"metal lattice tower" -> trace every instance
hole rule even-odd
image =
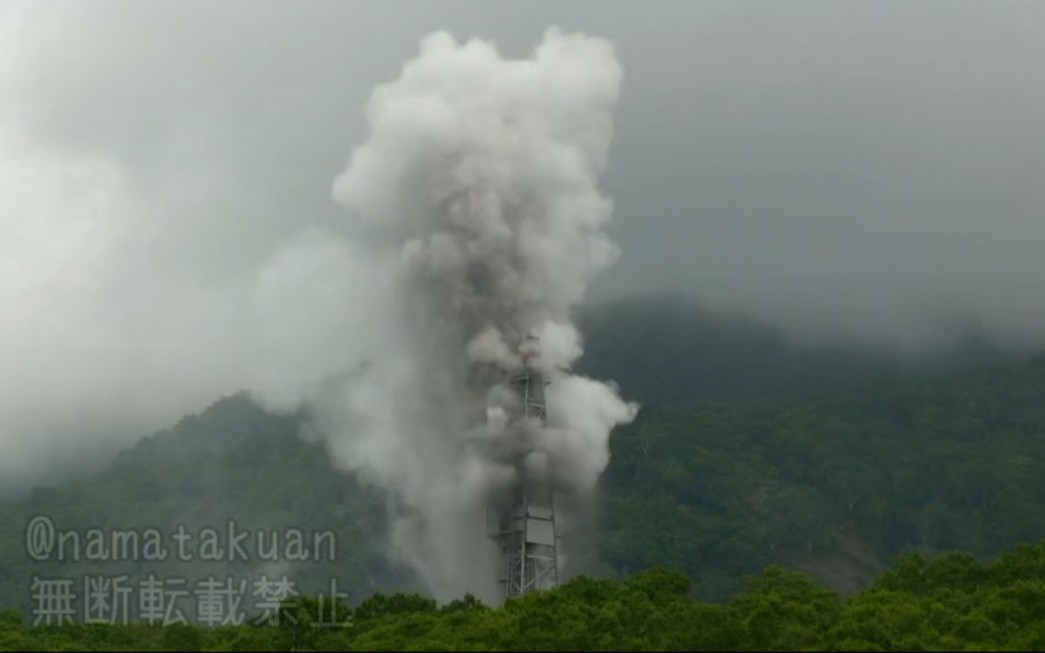
[[[503,586],[505,598],[520,596],[532,591],[551,588],[558,584],[558,541],[555,523],[554,495],[549,485],[532,483],[524,480],[508,508],[492,509],[489,518],[491,535],[501,546],[500,581]],[[512,380],[521,395],[524,420],[535,420],[542,427],[546,422],[544,392],[545,381],[539,373],[528,365],[524,365],[521,373]]]

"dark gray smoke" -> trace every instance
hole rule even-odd
[[[613,134],[611,112],[617,100],[621,71],[609,42],[551,29],[529,59],[505,59],[491,43],[476,40],[460,43],[444,32],[424,39],[419,56],[405,65],[398,79],[376,89],[366,109],[371,133],[334,184],[334,195],[352,216],[393,243],[377,255],[370,279],[390,279],[396,302],[383,313],[364,306],[373,319],[384,321],[387,338],[366,371],[306,398],[315,416],[316,434],[326,440],[337,461],[394,492],[404,510],[393,539],[398,553],[422,572],[436,593],[449,597],[468,591],[489,597],[494,589],[494,551],[485,537],[483,513],[493,496],[519,480],[517,474],[548,480],[561,492],[577,496],[591,490],[608,461],[608,435],[615,425],[632,420],[637,408],[621,400],[610,386],[569,372],[583,349],[571,316],[592,276],[613,262],[618,252],[603,232],[613,208],[597,187]],[[519,399],[505,384],[521,368],[523,355],[547,379],[548,429],[508,420]]]
[[[653,13],[642,3],[546,2],[282,2],[146,3],[123,0],[4,0],[0,10],[0,490],[20,487],[72,470],[241,388],[259,388],[271,397],[295,400],[284,386],[341,372],[389,347],[383,299],[400,280],[373,274],[384,255],[347,232],[343,209],[330,200],[329,186],[350,147],[368,137],[361,110],[376,83],[395,78],[404,54],[432,29],[489,36],[510,53],[527,52],[534,36],[550,24],[571,25],[609,38],[628,68],[614,120],[613,164],[602,179],[616,206],[609,233],[624,253],[588,290],[585,303],[674,289],[717,307],[762,318],[815,345],[858,337],[872,344],[903,343],[918,353],[956,335],[954,325],[975,320],[985,338],[1007,345],[1040,345],[1045,330],[1043,186],[1038,180],[1045,158],[1039,123],[1044,110],[1045,4],[925,2],[704,3],[664,0]],[[387,242],[410,230],[368,220]],[[569,96],[548,87],[543,102]]]

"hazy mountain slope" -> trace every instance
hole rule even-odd
[[[193,580],[212,576],[223,582],[231,575],[253,582],[264,574],[319,591],[333,576],[354,593],[411,586],[382,554],[385,507],[383,499],[355,482],[352,476],[334,471],[323,448],[300,439],[298,418],[270,415],[243,395],[221,400],[200,414],[182,419],[176,427],[145,439],[119,457],[104,473],[60,487],[35,490],[28,498],[0,503],[0,604],[26,604],[32,575],[81,580],[84,574],[143,576],[154,571],[160,578]],[[56,562],[57,549],[48,562],[35,562],[26,551],[26,524],[36,515],[44,515],[59,529],[79,533],[79,548],[69,544],[65,562]],[[306,554],[313,552],[314,534],[333,531],[333,562],[323,540],[318,560],[297,560],[300,552],[286,550],[294,528],[303,534]],[[146,555],[144,532],[151,527],[160,531],[168,554],[162,563]],[[137,553],[120,553],[110,536],[133,529],[139,536]],[[98,527],[106,536],[103,547],[110,560],[98,562],[98,548],[92,558],[87,532]],[[223,554],[216,556],[204,549],[203,530],[214,528]],[[246,558],[229,550],[230,524],[233,538],[247,532]],[[194,538],[185,542],[186,556],[179,555],[175,538],[181,527]],[[257,536],[259,530],[266,534],[259,550]]]
[[[612,463],[603,480],[605,502],[602,556],[611,567],[633,571],[658,563],[685,569],[711,597],[735,591],[737,576],[773,561],[799,565],[842,590],[858,587],[896,555],[916,549],[933,551],[953,549],[984,555],[1045,536],[1045,359],[1013,367],[981,367],[951,378],[897,382],[875,389],[816,399],[736,402],[705,402],[647,408],[634,425],[615,434]]]
[[[710,312],[689,298],[666,295],[623,300],[589,308],[578,319],[585,337],[585,354],[580,364],[583,371],[599,378],[613,379],[627,396],[650,404],[709,399],[747,399],[765,396],[798,396],[865,387],[901,377],[947,375],[976,364],[1019,361],[1020,356],[987,340],[975,327],[956,329],[932,351],[904,355],[880,346],[841,343],[817,346],[796,344],[784,331],[737,314]]]
[[[612,436],[613,458],[603,480],[597,535],[587,542],[573,542],[575,570],[623,574],[656,565],[676,565],[696,580],[697,594],[718,599],[736,592],[743,576],[773,561],[802,567],[842,590],[861,586],[896,554],[907,550],[960,548],[982,555],[1043,536],[1045,496],[1045,362],[977,369],[948,378],[909,378],[893,359],[844,351],[822,356],[794,346],[759,325],[744,325],[682,309],[675,315],[625,311],[592,332],[590,371],[624,365],[623,383],[645,402],[637,422]],[[224,400],[127,450],[100,475],[0,502],[0,605],[28,606],[32,574],[82,580],[84,572],[140,576],[148,573],[189,578],[285,574],[300,585],[317,588],[336,576],[356,600],[375,590],[417,587],[408,573],[384,558],[386,499],[333,469],[324,450],[299,438],[299,417],[270,415],[241,395]],[[87,563],[85,542],[79,563],[34,562],[26,551],[26,525],[34,515],[47,515],[59,529],[74,530],[83,538],[89,527],[113,530],[156,527],[167,539],[181,523],[197,535],[204,526],[224,530],[231,519],[239,532],[300,529],[307,538],[330,529],[336,534],[336,559],[286,564],[252,558],[248,561],[130,561]],[[853,390],[816,398],[832,387]],[[963,360],[997,355],[988,349]]]

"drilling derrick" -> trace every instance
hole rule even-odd
[[[533,591],[551,588],[558,584],[557,534],[555,525],[554,494],[547,482],[536,482],[520,473],[521,480],[509,505],[492,508],[488,514],[488,527],[490,534],[499,544],[501,551],[499,580],[502,584],[505,598],[519,596]],[[546,424],[544,393],[546,380],[524,360],[523,368],[512,380],[521,398],[522,412],[521,418],[541,428]]]

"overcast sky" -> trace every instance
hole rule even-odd
[[[626,72],[612,163],[605,187],[618,206],[612,233],[625,254],[595,289],[597,296],[673,287],[812,329],[831,323],[878,332],[916,329],[936,311],[984,311],[1005,325],[1045,326],[1045,294],[1037,290],[1045,268],[1045,125],[1045,6],[1036,2],[735,2],[313,2],[248,2],[15,3],[4,20],[6,69],[16,79],[11,96],[27,140],[111,163],[147,201],[166,204],[175,241],[158,266],[171,265],[181,274],[227,273],[303,224],[342,220],[328,189],[351,147],[364,137],[364,102],[375,84],[392,79],[425,34],[437,29],[494,40],[509,54],[526,55],[551,23],[610,38]]]
[[[526,56],[551,24],[612,40],[625,74],[605,190],[617,206],[610,234],[623,250],[620,260],[593,288],[592,299],[674,289],[774,320],[806,338],[853,336],[921,342],[944,320],[979,316],[992,331],[1007,338],[1038,339],[1045,331],[1045,74],[1045,4],[1038,2],[778,2],[562,2],[256,2],[27,2],[0,0],[0,390],[0,413],[9,431],[41,418],[82,424],[85,411],[105,415],[120,403],[141,406],[128,429],[206,401],[227,388],[301,364],[292,352],[257,364],[257,349],[300,336],[286,323],[278,333],[253,334],[236,306],[283,248],[310,228],[348,229],[331,195],[332,182],[366,132],[365,104],[375,85],[394,78],[424,36],[438,29],[495,41],[506,55]],[[204,383],[194,365],[173,363],[212,358]],[[225,339],[238,328],[249,342],[237,349]],[[281,293],[309,295],[284,279]],[[56,396],[80,408],[53,411]],[[155,390],[167,382],[176,402]]]

